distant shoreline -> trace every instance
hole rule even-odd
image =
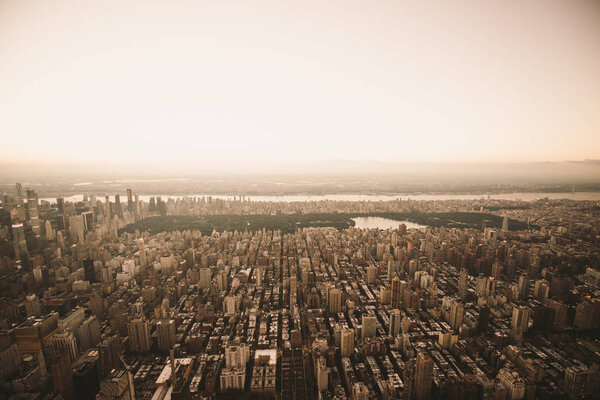
[[[450,193],[428,192],[418,192],[410,194],[327,194],[319,195],[257,195],[233,194],[140,194],[139,199],[148,202],[150,197],[160,197],[164,200],[173,199],[210,197],[214,199],[231,200],[235,198],[239,200],[243,196],[253,202],[299,202],[322,201],[390,201],[399,200],[424,201],[463,200],[467,201],[486,200],[510,201],[534,201],[547,198],[553,200],[600,201],[600,191],[592,191],[588,192],[577,192],[573,193],[567,192],[517,192],[495,193]],[[67,201],[82,201],[84,194],[76,194],[69,196],[61,196]],[[120,194],[122,203],[126,201],[124,193],[114,192],[109,195],[113,201],[115,194]],[[39,199],[55,203],[57,198],[46,196]],[[103,200],[106,194],[94,194],[97,199]]]

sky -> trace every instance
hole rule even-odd
[[[168,166],[246,169],[257,166],[334,161],[385,162],[520,162],[600,159],[600,2],[594,0],[386,1],[176,1],[0,0],[0,161],[14,163],[88,163],[96,165]]]

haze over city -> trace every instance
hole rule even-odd
[[[0,400],[599,400],[600,396],[600,0],[315,1],[165,0],[0,0]]]
[[[0,131],[4,138],[0,158],[14,169],[30,164],[43,173],[48,165],[75,165],[86,170],[117,165],[147,171],[180,173],[269,171],[284,166],[284,170],[299,170],[314,162],[504,163],[580,161],[600,158],[600,52],[600,6],[597,1],[458,2],[301,2],[200,2],[124,1],[103,3],[64,1],[57,5],[42,1],[5,1],[0,2]]]

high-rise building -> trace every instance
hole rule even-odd
[[[176,336],[175,320],[162,320],[156,323],[158,349],[162,352],[166,352],[172,349],[176,342]]]
[[[136,318],[129,322],[127,326],[128,327],[129,343],[131,351],[136,352],[148,352],[152,344],[150,333],[150,329],[148,321],[142,318]]]
[[[342,293],[340,289],[334,288],[328,288],[328,309],[329,313],[331,313],[335,314],[339,312],[341,308],[342,300]]]
[[[97,282],[95,269],[93,260],[89,258],[83,260],[83,265],[85,276],[85,280],[89,281],[91,283],[95,283]]]
[[[355,336],[354,330],[347,328],[341,330],[340,345],[340,353],[342,357],[348,357],[354,352],[355,344],[354,340]]]
[[[15,255],[15,260],[19,261],[20,260],[28,256],[29,252],[26,239],[25,230],[24,224],[22,222],[12,223],[12,227],[11,231],[13,240],[13,247]]]
[[[38,208],[38,196],[34,190],[27,190],[27,210],[28,220],[32,230],[33,234],[40,237],[41,232],[41,228],[39,219]]]
[[[438,341],[440,345],[444,348],[449,349],[458,341],[458,335],[452,332],[440,332],[438,337]]]
[[[120,195],[116,194],[118,195],[113,196],[115,197],[115,203],[114,205],[115,213],[118,217],[122,219],[123,217],[123,212],[122,205],[120,199]]]
[[[402,317],[401,312],[399,309],[395,309],[391,311],[389,318],[389,335],[394,337],[398,335],[401,331],[401,321]]]
[[[71,237],[77,240],[77,242],[81,243],[85,240],[84,234],[85,230],[84,228],[83,215],[75,215],[69,217],[69,230]]]
[[[200,288],[205,289],[210,288],[212,275],[211,277],[211,272],[210,268],[206,267],[204,267],[200,269],[199,274],[199,280]]]
[[[116,368],[120,365],[119,352],[118,343],[115,337],[110,337],[103,340],[98,346],[98,372],[100,377],[103,377],[110,373],[110,371]]]
[[[512,400],[520,400],[525,397],[526,385],[525,381],[517,372],[513,371],[508,368],[503,368],[498,372],[497,378],[508,391],[508,398]]]
[[[248,345],[244,344],[228,346],[225,349],[225,360],[227,368],[240,368],[245,369],[246,365],[250,358],[250,349]]]
[[[104,318],[104,300],[101,293],[99,292],[93,292],[90,297],[90,307],[91,313],[101,320]]]
[[[141,209],[141,206],[138,194],[135,194],[135,201],[134,210],[136,222],[138,220],[142,217]]]
[[[62,395],[65,400],[70,400],[75,399],[74,386],[73,382],[71,364],[69,352],[65,347],[61,349],[57,349],[54,356],[51,361],[50,368],[52,378],[54,393],[60,395]]]
[[[548,306],[554,310],[554,314],[553,329],[557,331],[564,330],[567,326],[567,319],[568,307],[565,303],[551,300]]]
[[[377,317],[373,315],[363,315],[362,317],[361,340],[363,341],[368,338],[374,338],[376,335],[376,331]]]
[[[507,216],[504,216],[503,218],[502,227],[502,231],[508,231],[509,229],[509,220]]]
[[[35,293],[30,295],[26,296],[25,303],[25,307],[26,313],[28,317],[33,316],[39,316],[41,313],[41,308],[39,300]]]
[[[77,329],[77,336],[79,340],[80,348],[81,351],[84,351],[91,347],[95,346],[99,343],[101,339],[100,332],[100,325],[96,316],[92,315],[82,322]]]
[[[127,190],[126,188],[127,200],[127,208],[130,213],[134,213],[134,209],[133,200],[132,190],[128,188]]]
[[[530,308],[526,306],[514,306],[512,315],[511,324],[511,328],[517,333],[521,334],[527,331],[530,313]]]
[[[466,269],[462,268],[460,271],[458,285],[458,294],[460,298],[464,300],[465,299],[467,295],[468,283],[468,274]]]
[[[397,275],[392,279],[391,288],[392,301],[391,304],[392,308],[400,308],[400,307],[402,303],[401,282]]]
[[[263,276],[263,272],[261,267],[256,267],[254,271],[255,274],[256,284],[257,287],[262,287]]]
[[[93,211],[86,211],[81,214],[83,219],[84,231],[89,231],[93,229],[94,227],[94,215]]]
[[[522,299],[526,299],[528,295],[529,285],[529,279],[527,275],[523,274],[524,275],[519,276],[518,288],[519,298]]]
[[[55,233],[51,223],[50,220],[46,220],[45,225],[45,235],[46,239],[51,241],[55,239]]]
[[[593,325],[593,306],[591,302],[588,298],[586,298],[577,305],[576,310],[575,316],[573,324],[575,328],[582,330],[588,330],[592,329]]]
[[[1,341],[0,348],[0,379],[4,379],[8,375],[12,374],[18,368],[22,361],[22,357],[19,351],[17,344],[12,342],[5,337],[3,337]]]
[[[72,332],[68,331],[60,332],[53,335],[51,341],[51,346],[55,354],[56,354],[64,349],[68,350],[69,363],[73,363],[78,356],[78,345],[75,337]]]
[[[450,326],[451,326],[453,330],[458,331],[463,323],[465,310],[464,309],[464,305],[455,299],[450,306],[449,318],[448,322]]]
[[[132,395],[133,390],[130,386],[132,382],[130,380],[128,376],[128,372],[122,369],[113,369],[105,379],[100,382],[100,391],[95,399],[100,400],[133,400]]]
[[[370,265],[367,270],[367,283],[371,284],[375,283],[377,276],[377,267],[374,265]]]
[[[112,218],[112,211],[111,204],[109,196],[106,196],[104,205],[105,209],[104,211],[105,221],[108,221],[109,225]]]
[[[416,400],[425,400],[431,398],[431,391],[433,379],[433,360],[427,353],[420,352],[417,356],[415,371],[415,384],[414,391]]]
[[[142,268],[146,268],[147,266],[147,262],[145,246],[144,240],[145,239],[141,238],[138,240],[139,260],[139,264]]]

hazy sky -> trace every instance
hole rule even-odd
[[[0,160],[17,160],[115,162],[124,163],[241,165],[322,160],[425,161],[552,161],[600,158],[600,1],[566,0],[430,1],[125,1],[46,1],[0,0]]]

